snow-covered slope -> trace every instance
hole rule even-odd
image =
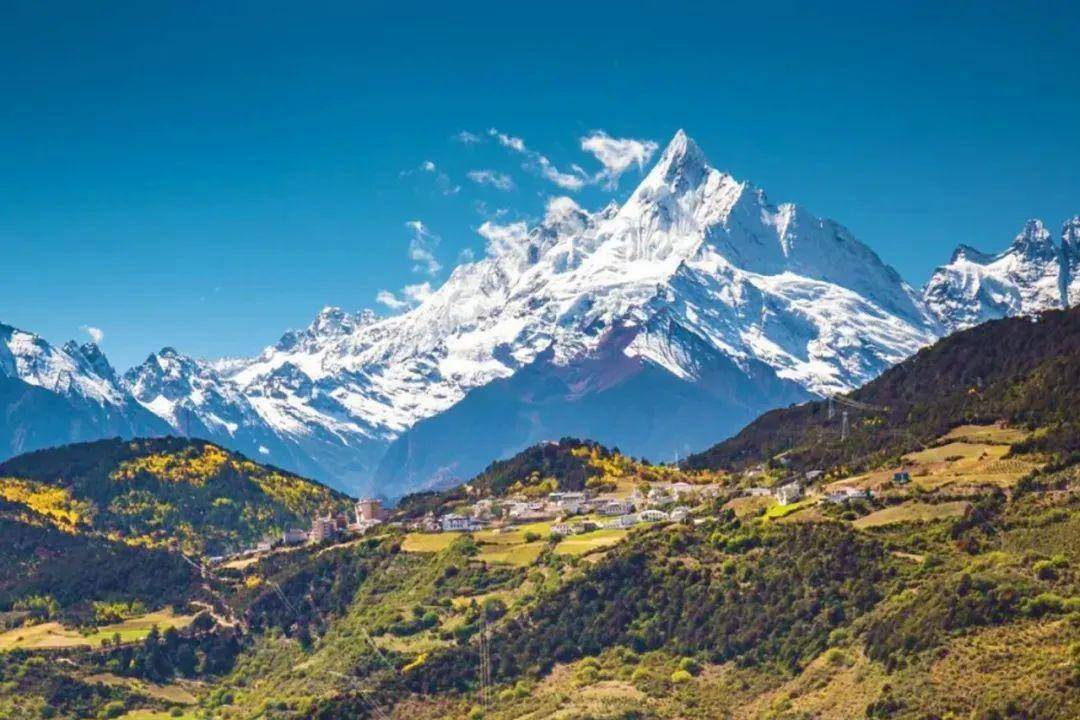
[[[1069,224],[1060,250],[1039,223],[1030,223],[1007,252],[992,258],[964,246],[936,274],[923,294],[915,291],[844,227],[793,204],[773,205],[762,190],[711,167],[693,141],[680,131],[627,201],[590,213],[568,198],[552,198],[540,223],[483,227],[490,246],[484,259],[462,265],[418,307],[392,318],[325,308],[304,331],[289,332],[257,357],[201,362],[167,347],[128,372],[120,385],[92,351],[64,353],[87,377],[82,392],[131,396],[179,433],[204,437],[353,492],[380,492],[393,496],[435,482],[467,477],[489,461],[536,440],[576,433],[662,460],[716,441],[768,408],[860,385],[948,330],[997,316],[1051,307],[1070,293],[1080,297],[1080,218]],[[23,372],[44,387],[57,387],[61,371]]]
[[[131,397],[97,346],[91,343],[80,346],[72,342],[59,349],[34,334],[0,323],[0,458],[40,448],[109,436],[157,435],[167,433],[168,426]]]
[[[924,289],[924,298],[928,308],[947,331],[952,332],[992,319],[1071,306],[1080,300],[1080,215],[1066,222],[1062,231],[1062,246],[1058,246],[1041,220],[1029,220],[1007,249],[997,255],[990,255],[964,245],[958,247],[948,264],[937,268]]]

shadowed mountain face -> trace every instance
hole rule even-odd
[[[594,438],[600,443],[655,460],[668,460],[686,456],[691,450],[737,431],[764,409],[808,399],[808,393],[794,383],[781,381],[764,366],[743,370],[722,355],[699,355],[701,378],[689,384],[650,362],[627,357],[615,342],[596,357],[571,366],[558,366],[547,353],[510,378],[498,380],[474,391],[449,410],[417,424],[391,445],[378,469],[377,486],[419,488],[445,486],[477,474],[492,458],[507,457],[527,445],[568,435]]]

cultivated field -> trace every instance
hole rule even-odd
[[[124,643],[139,641],[144,638],[155,625],[161,630],[171,627],[183,628],[191,623],[195,616],[177,615],[168,610],[162,610],[110,625],[102,626],[91,632],[83,634],[76,630],[64,628],[59,622],[49,622],[8,631],[0,635],[0,650],[59,648],[66,648],[82,646],[100,646],[104,640],[112,641],[117,634]]]
[[[862,529],[900,523],[923,522],[964,515],[970,506],[967,502],[961,501],[933,504],[918,502],[909,502],[879,510],[853,521],[852,525],[857,528]]]

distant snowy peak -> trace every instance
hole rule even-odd
[[[1080,304],[1080,214],[1065,222],[1062,232],[1062,262],[1064,273],[1064,293],[1067,305],[1071,307]]]
[[[307,346],[350,335],[358,329],[374,323],[378,318],[373,311],[366,309],[356,313],[349,313],[337,307],[327,306],[320,311],[308,328],[302,331],[287,331],[274,347],[275,350],[289,351],[303,345]]]
[[[1032,314],[1049,309],[1068,307],[1080,299],[1080,263],[1077,258],[1080,241],[1080,216],[1065,222],[1062,232],[1062,245],[1057,245],[1041,219],[1028,220],[1006,250],[996,255],[984,253],[965,245],[959,246],[948,264],[938,268],[927,283],[923,295],[927,306],[944,328],[950,332],[969,327],[985,321],[1013,315]]]
[[[35,334],[0,324],[0,375],[20,380],[62,396],[83,399],[105,406],[123,406],[126,400],[126,393],[119,385],[117,376],[96,345],[91,342],[81,346],[71,341],[62,348],[57,348]]]

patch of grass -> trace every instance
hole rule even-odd
[[[918,502],[909,502],[876,511],[853,521],[852,525],[857,528],[862,529],[900,523],[933,521],[945,518],[963,516],[970,507],[970,503],[962,501],[933,504]]]
[[[1031,433],[1021,429],[1007,427],[1002,424],[994,424],[992,425],[963,425],[955,428],[941,438],[940,442],[962,441],[980,443],[998,443],[1010,445],[1027,440]]]
[[[99,627],[92,632],[85,633],[65,628],[58,622],[50,622],[23,628],[19,628],[0,634],[0,650],[60,648],[68,648],[82,646],[100,646],[105,639],[110,641],[118,634],[123,642],[127,643],[141,640],[148,635],[152,627],[156,626],[162,630],[171,627],[183,628],[191,623],[195,616],[179,616],[166,609],[113,624]]]
[[[725,508],[731,509],[738,518],[752,517],[762,510],[769,507],[775,500],[770,496],[744,496],[730,500],[725,504]]]
[[[184,711],[179,715],[174,715],[169,711],[142,709],[131,711],[119,717],[117,720],[199,720],[195,710]]]
[[[555,548],[555,554],[575,556],[584,555],[598,549],[610,547],[620,542],[626,535],[628,531],[621,529],[604,529],[584,534],[565,537]]]
[[[446,533],[410,533],[406,535],[402,543],[402,551],[414,553],[430,553],[439,552],[449,547],[463,533],[457,532],[448,532]]]
[[[536,541],[528,543],[500,545],[481,545],[477,558],[487,563],[507,564],[520,567],[532,564],[539,556],[546,545],[546,541]]]
[[[980,443],[958,442],[950,442],[948,443],[905,455],[904,458],[906,462],[925,465],[941,462],[953,462],[958,459],[973,459],[988,455],[996,457],[1000,457],[1008,452],[1009,448],[998,445]]]
[[[100,683],[111,686],[127,688],[144,695],[171,703],[186,705],[194,705],[198,700],[183,684],[177,683],[164,685],[116,675],[109,673],[100,673],[84,678],[87,683]]]
[[[765,517],[771,519],[778,519],[783,518],[813,505],[814,501],[808,498],[786,505],[781,505],[777,503],[770,506],[766,509]]]

